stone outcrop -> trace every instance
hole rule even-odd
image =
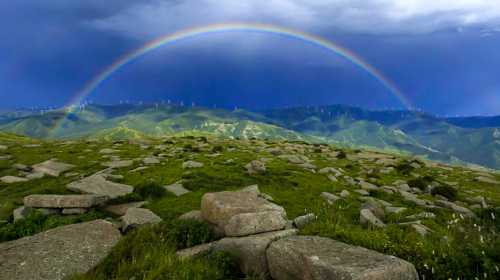
[[[189,193],[190,191],[186,189],[182,186],[182,180],[180,181],[178,181],[171,185],[165,186],[165,189],[173,193],[177,196],[180,196]]]
[[[132,193],[134,191],[134,187],[132,186],[116,183],[107,180],[102,176],[98,175],[94,175],[69,184],[68,183],[67,188],[71,191],[84,194],[90,194],[107,195],[110,199],[115,198]]]
[[[70,275],[78,273],[84,273],[92,269],[101,260],[106,256],[111,249],[119,240],[121,236],[120,232],[109,223],[102,220],[88,222],[60,227],[32,236],[0,244],[0,279],[11,280],[56,279],[63,279]]]
[[[386,255],[360,247],[352,246],[326,238],[313,236],[292,236],[272,243],[266,253],[269,266],[270,275],[275,279],[282,280],[294,280],[333,279],[356,280],[380,279],[389,280],[418,280],[419,278],[415,268],[412,264],[398,258]]]
[[[41,208],[87,208],[96,207],[104,205],[107,201],[109,197],[105,195],[96,195],[90,194],[92,195],[31,195],[24,198],[24,206],[30,207]]]
[[[250,174],[256,173],[260,171],[264,171],[266,170],[265,165],[266,164],[262,162],[257,160],[254,160],[251,162],[244,166]]]
[[[137,208],[129,208],[123,218],[123,232],[126,233],[139,227],[144,225],[160,223],[163,220],[151,211],[147,209]]]
[[[54,161],[50,160],[49,160],[42,163],[38,164],[32,166],[33,172],[40,172],[50,176],[57,177],[59,177],[60,173],[74,168],[76,167],[75,165],[67,164]]]
[[[277,211],[263,211],[265,212],[249,213],[240,213],[231,217],[228,222],[224,229],[227,236],[244,236],[266,232],[284,229],[286,225],[286,222],[282,215],[282,213]]]

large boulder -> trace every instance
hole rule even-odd
[[[104,205],[107,201],[109,197],[106,195],[96,195],[90,194],[92,195],[31,195],[24,198],[24,206],[30,207],[43,208],[88,208],[100,206]]]
[[[116,183],[107,180],[102,176],[98,175],[94,175],[75,182],[73,182],[67,185],[68,189],[74,192],[85,194],[91,194],[108,195],[111,199],[126,195],[131,193],[134,191],[134,187],[132,186]]]
[[[272,232],[238,238],[232,237],[225,238],[219,241],[213,252],[215,253],[223,250],[227,250],[236,253],[236,261],[240,274],[246,273],[251,276],[264,274],[268,273],[268,262],[266,254],[266,251],[272,242],[298,234],[298,230],[294,229]]]
[[[38,164],[32,166],[33,172],[39,172],[55,177],[59,177],[60,173],[74,168],[76,167],[75,165],[67,164],[54,161],[50,160],[49,160],[42,163]]]
[[[274,204],[266,200],[252,194],[237,192],[220,192],[218,193],[210,193],[206,194],[202,197],[201,210],[204,220],[213,224],[217,225],[225,230],[233,216],[240,214],[267,212],[279,212],[284,220],[286,217],[286,213],[283,207]]]
[[[158,223],[162,221],[162,219],[151,211],[147,209],[137,208],[129,208],[123,218],[123,232],[126,233],[139,227],[145,225],[150,224],[154,224]]]
[[[293,225],[294,225],[300,230],[304,228],[308,225],[312,223],[316,220],[316,216],[312,213],[310,213],[310,214],[298,217],[293,220]]]
[[[308,280],[331,279],[356,280],[373,280],[377,279],[392,280],[418,280],[419,278],[415,268],[412,264],[398,258],[373,251],[360,247],[349,245],[326,238],[313,236],[292,236],[272,243],[266,253],[269,266],[270,274],[274,279],[285,280]]]
[[[119,240],[121,236],[120,232],[109,223],[102,220],[93,221],[56,228],[36,235],[0,244],[0,279],[11,280],[56,279],[63,279],[70,275],[80,273],[84,273],[90,270],[102,260]]]
[[[284,229],[286,225],[286,222],[281,213],[277,211],[263,211],[265,212],[249,213],[239,213],[231,217],[228,223],[224,228],[227,236],[244,236],[261,233],[278,230]]]
[[[360,208],[360,210],[367,209],[368,209],[379,219],[383,219],[385,216],[384,210],[381,203],[377,202],[373,200],[369,200],[363,204]]]

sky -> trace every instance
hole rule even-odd
[[[388,88],[351,62],[313,45],[280,36],[243,32],[227,33],[196,37],[150,52],[119,70],[87,96],[86,100],[106,105],[129,101],[130,103],[167,101],[211,107],[260,109],[277,107],[339,103],[371,109],[409,107],[442,116],[500,115],[500,1],[496,0],[182,0],[43,0],[0,0],[0,109],[60,107],[71,103],[76,95],[96,76],[119,59],[153,41],[179,31],[216,24],[265,24],[298,31],[318,37],[347,49],[372,66],[399,89],[409,102],[402,102]]]

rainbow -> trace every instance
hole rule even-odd
[[[213,25],[181,31],[156,40],[129,54],[122,57],[108,67],[95,77],[66,104],[79,104],[95,89],[105,82],[111,76],[122,68],[139,58],[151,52],[169,45],[183,41],[203,36],[207,36],[215,34],[240,32],[255,33],[274,35],[292,39],[313,45],[338,56],[352,63],[369,75],[382,84],[404,104],[408,106],[410,104],[398,88],[373,67],[351,52],[337,45],[320,38],[300,32],[268,25],[252,24],[225,24],[221,25]],[[64,117],[57,125],[55,136],[68,117]]]

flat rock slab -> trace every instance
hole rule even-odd
[[[238,236],[238,237],[267,232],[285,229],[286,222],[280,212],[276,211],[264,211],[266,212],[250,213],[243,213],[237,214],[232,217],[227,224],[224,229],[227,236]]]
[[[216,240],[215,242],[207,243],[196,246],[182,250],[176,252],[177,255],[179,259],[192,259],[211,254],[218,243]]]
[[[171,185],[167,186],[165,186],[165,189],[173,193],[177,196],[180,196],[189,193],[190,191],[184,188],[181,183],[180,181],[177,182]]]
[[[117,205],[112,205],[105,208],[105,210],[113,213],[117,215],[121,216],[125,215],[128,209],[131,208],[139,208],[143,206],[144,205],[146,205],[150,202],[146,201],[141,201],[143,202],[131,202],[123,204]]]
[[[32,166],[33,172],[40,172],[54,177],[58,177],[61,172],[75,168],[76,166],[74,165],[62,163],[50,160],[49,160],[42,163],[38,164]]]
[[[102,220],[93,221],[61,227],[54,229],[29,237],[22,238],[17,240],[0,244],[0,279],[5,280],[59,279],[63,279],[71,274],[84,273],[92,269],[98,262],[104,258],[115,244],[119,241],[121,236],[120,232],[109,223]]]
[[[286,213],[283,207],[277,205],[267,201],[252,194],[237,192],[220,192],[218,193],[210,193],[206,194],[202,197],[201,208],[204,220],[217,225],[222,228],[225,228],[228,224],[231,218],[237,214],[244,213],[254,213],[270,211],[275,211],[280,212],[284,219],[286,217]]]
[[[67,185],[68,189],[74,192],[85,194],[91,194],[106,195],[111,198],[115,198],[132,193],[134,190],[133,186],[126,185],[108,181],[102,176],[98,175],[94,175],[75,182],[73,182]]]
[[[194,161],[187,161],[183,163],[182,166],[183,169],[188,168],[199,168],[203,167],[203,163],[198,162]]]
[[[12,176],[5,176],[1,178],[0,177],[0,181],[4,183],[10,184],[11,183],[25,182],[29,180],[28,179]]]
[[[0,156],[0,161],[7,160],[8,160],[12,159],[12,156]]]
[[[295,235],[296,235],[300,232],[296,229],[285,230],[260,234],[240,238],[232,237],[221,239],[213,251],[215,253],[224,250],[228,250],[233,252],[237,255],[236,262],[240,274],[248,273],[248,275],[261,275],[269,272],[267,256],[266,255],[266,251],[271,243],[284,238]],[[282,278],[274,278],[278,280]]]
[[[0,145],[0,150],[5,150],[9,147],[6,146]]]
[[[162,221],[162,219],[151,211],[147,209],[137,208],[129,208],[126,213],[126,214],[123,218],[123,232],[125,233],[135,229],[141,226],[149,224],[154,224],[158,223]]]
[[[274,279],[287,280],[308,280],[331,279],[356,280],[374,280],[378,279],[391,280],[418,280],[419,278],[414,266],[407,262],[395,257],[386,255],[360,247],[349,245],[326,238],[313,236],[292,236],[272,243],[266,253],[269,266],[270,274]]]
[[[107,154],[121,152],[121,150],[117,150],[106,148],[108,149],[103,149],[98,152],[101,154]]]
[[[116,168],[125,167],[133,165],[134,161],[132,160],[122,160],[118,161],[114,161],[101,163],[101,165],[112,168]]]
[[[88,208],[100,206],[104,205],[107,201],[109,197],[106,195],[97,195],[91,194],[89,195],[31,195],[24,198],[24,206],[30,207],[43,208]]]

